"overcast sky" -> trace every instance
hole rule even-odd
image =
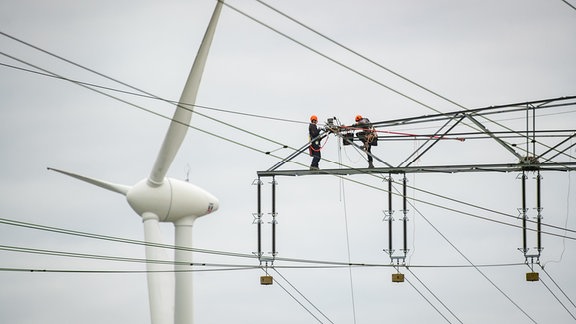
[[[256,186],[257,171],[265,170],[307,142],[307,121],[311,114],[351,124],[357,113],[379,121],[504,104],[576,95],[576,10],[560,0],[404,1],[379,0],[339,1],[264,1],[269,5],[398,74],[453,101],[448,102],[352,54],[253,0],[226,1],[244,14],[224,6],[196,101],[200,105],[243,114],[198,108],[198,112],[237,127],[233,128],[198,115],[192,116],[192,126],[218,135],[230,141],[191,128],[167,176],[190,180],[220,198],[220,211],[196,221],[193,238],[197,248],[250,255],[256,251]],[[517,215],[522,202],[518,173],[409,174],[408,268],[399,268],[408,281],[392,284],[387,249],[388,230],[383,211],[388,208],[383,179],[361,174],[342,179],[331,176],[277,177],[277,257],[384,265],[379,267],[295,268],[269,270],[277,282],[271,286],[260,286],[261,269],[226,270],[202,266],[195,275],[195,323],[360,323],[571,323],[576,321],[575,232],[567,232],[568,239],[544,234],[539,283],[526,282],[521,229],[469,216],[474,215],[518,225],[522,220],[502,215]],[[136,259],[144,259],[144,247],[5,224],[7,220],[138,241],[143,240],[142,219],[128,206],[124,197],[47,170],[48,166],[131,186],[148,175],[169,124],[174,105],[108,90],[125,103],[69,82],[17,69],[37,67],[71,79],[121,90],[132,90],[0,34],[0,157],[0,246],[0,323],[150,323],[144,263],[5,251],[13,247]],[[169,100],[178,99],[216,2],[212,0],[180,1],[78,1],[0,0],[0,31],[100,73]],[[514,156],[492,141],[443,141],[416,163],[423,165],[447,165],[459,163],[516,163]],[[544,172],[542,198],[544,223],[575,230],[576,178],[572,172]],[[365,167],[364,155],[350,147],[340,147],[334,135],[324,145],[321,168],[337,167],[331,160],[353,167]],[[423,141],[381,142],[372,152],[387,162],[396,166]],[[576,113],[572,105],[541,117],[537,127],[575,129]],[[270,252],[271,178],[264,178],[263,196],[264,228],[263,251]],[[259,265],[256,259],[197,253],[196,262],[236,265]],[[401,198],[394,196],[394,248],[401,248]],[[528,174],[528,216],[536,217],[534,173]],[[303,154],[283,169],[305,168],[311,159]],[[173,243],[173,225],[162,224],[165,242]],[[311,264],[277,261],[274,265],[302,267]],[[393,129],[417,134],[435,129]],[[526,123],[521,119],[508,124],[519,129]],[[535,233],[529,232],[529,247],[535,246]],[[396,190],[402,178],[394,175]],[[51,272],[16,271],[33,269]]]

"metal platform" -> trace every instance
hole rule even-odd
[[[303,169],[299,170],[276,170],[258,171],[257,174],[260,177],[285,176],[301,176],[324,175],[338,175],[342,176],[346,175],[369,174],[397,174],[420,173],[450,173],[473,172],[502,172],[541,171],[576,171],[576,162],[566,162],[564,163],[533,163],[529,164],[523,163],[495,164],[454,165],[438,166],[439,165],[429,166],[395,167],[360,168],[346,168],[332,169],[310,170]]]

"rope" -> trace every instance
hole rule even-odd
[[[326,136],[326,141],[325,139],[324,144],[321,145],[318,149],[314,149],[311,143],[310,147],[310,151],[311,150],[315,152],[320,152],[324,147],[327,144],[329,136]]]
[[[345,126],[341,126],[341,128],[354,131],[357,130],[361,130],[365,131],[368,130],[371,132],[390,134],[394,135],[398,135],[414,137],[428,137],[434,139],[435,139],[457,140],[462,142],[465,141],[465,138],[459,137],[450,137],[434,135],[421,135],[410,133],[381,130],[364,128],[358,127]]]

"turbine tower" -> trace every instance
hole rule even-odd
[[[49,169],[126,196],[128,202],[135,212],[142,217],[144,228],[144,237],[147,244],[145,250],[147,260],[169,260],[164,250],[157,245],[162,243],[159,222],[172,222],[175,227],[175,233],[174,274],[160,270],[165,270],[165,266],[152,262],[147,263],[147,277],[151,320],[151,324],[193,324],[193,311],[192,296],[193,290],[192,273],[188,264],[192,263],[192,227],[195,219],[213,212],[219,208],[218,199],[206,191],[190,183],[165,177],[185,137],[192,116],[193,108],[211,43],[223,3],[218,1],[189,75],[179,102],[149,177],[132,186],[122,185],[87,177],[66,171],[50,168]]]

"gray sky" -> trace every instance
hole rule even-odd
[[[408,270],[401,269],[411,283],[392,284],[390,267],[278,269],[273,286],[260,286],[261,270],[196,272],[195,281],[196,323],[381,323],[385,321],[411,323],[532,323],[570,323],[575,321],[544,285],[544,281],[576,317],[576,310],[540,268],[541,283],[525,282],[526,265],[473,268],[451,268],[445,266],[469,264],[462,254],[476,265],[522,264],[521,230],[429,205],[433,204],[520,225],[517,220],[455,203],[459,200],[515,216],[520,208],[520,181],[515,173],[409,175],[410,208]],[[471,108],[576,95],[576,11],[560,0],[456,1],[270,1],[266,3],[411,80],[425,86],[467,108]],[[46,170],[53,167],[131,186],[148,175],[169,123],[166,119],[70,83],[0,65],[0,153],[0,218],[133,240],[143,240],[141,220],[121,196]],[[198,96],[197,105],[303,122],[296,123],[197,109],[202,113],[296,149],[307,142],[307,118],[314,113],[322,120],[334,116],[348,125],[358,113],[377,121],[435,113],[417,101],[443,112],[463,109],[430,94],[353,55],[288,20],[255,1],[235,0],[227,3],[338,62],[341,66],[282,36],[227,7],[223,9]],[[163,98],[177,101],[216,1],[0,1],[0,31]],[[144,273],[85,273],[81,271],[144,271],[145,264],[0,251],[0,268],[66,270],[56,273],[0,271],[0,323],[149,323],[146,281]],[[387,265],[387,224],[382,221],[387,204],[382,179],[361,175],[343,181],[331,176],[278,178],[278,257]],[[257,149],[253,150],[191,129],[167,176],[190,180],[220,198],[221,210],[195,222],[194,241],[197,248],[246,254],[256,251],[256,188],[252,184],[258,170],[265,170],[279,161],[265,151],[284,157],[292,151],[279,145],[195,115],[191,125]],[[0,245],[129,258],[144,258],[144,247],[0,224]],[[543,219],[545,223],[575,229],[575,175],[561,172],[543,174]],[[444,142],[417,163],[424,165],[467,163],[515,163],[514,157],[491,141]],[[576,295],[574,240],[544,234],[542,262],[547,272],[574,302]],[[0,35],[1,52],[68,78],[125,90],[119,85]],[[336,167],[329,160],[356,167],[365,167],[364,156],[350,147],[340,148],[335,137],[328,138],[320,167]],[[373,152],[395,166],[422,141],[382,142]],[[573,106],[540,120],[538,127],[572,128],[576,121]],[[167,117],[173,115],[173,105],[122,94],[113,95]],[[196,262],[258,265],[257,260],[198,253]],[[269,251],[270,178],[264,180],[265,252]],[[530,217],[535,217],[534,180],[531,173],[528,183]],[[3,55],[0,64],[30,68]],[[167,243],[172,243],[172,225],[161,227]],[[394,196],[395,219],[401,218],[401,199]],[[280,284],[304,303],[316,319],[281,288]],[[310,157],[301,155],[295,161],[307,165]],[[303,266],[298,263],[277,261],[276,265]],[[322,317],[298,292],[330,319]],[[395,235],[400,235],[401,222],[395,221]],[[422,189],[453,200],[429,195]],[[414,133],[431,131],[405,128]],[[523,126],[523,119],[509,123]],[[285,168],[303,168],[293,163]]]

